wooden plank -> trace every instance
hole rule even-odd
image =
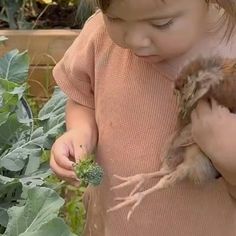
[[[52,73],[53,66],[31,66],[30,68],[28,81],[29,87],[30,85],[29,92],[29,96],[32,96],[38,98],[49,98],[52,93],[56,84],[53,78]]]
[[[4,43],[4,45],[0,47],[0,56],[11,50],[16,48],[21,51],[28,50],[30,58],[30,65],[53,65],[61,59],[67,49],[78,35],[81,30],[53,30],[1,30],[1,35],[5,36],[9,39]]]

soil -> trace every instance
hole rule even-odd
[[[25,9],[24,14],[25,20],[31,24],[31,26],[35,24],[34,29],[62,29],[64,28],[79,29],[83,26],[81,21],[77,19],[76,15],[77,11],[77,6],[68,6],[52,5],[48,5],[37,3],[37,7],[35,13],[32,12],[32,9]],[[1,20],[0,21],[0,29],[8,28],[8,23]]]

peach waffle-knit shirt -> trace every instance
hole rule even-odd
[[[84,235],[91,236],[236,236],[236,210],[235,201],[228,192],[224,179],[220,178],[202,185],[195,185],[186,180],[173,187],[156,192],[146,197],[136,209],[128,223],[126,218],[130,206],[114,212],[106,213],[107,209],[115,205],[114,198],[128,195],[133,187],[127,187],[121,190],[111,191],[110,188],[120,182],[113,178],[114,174],[125,176],[156,171],[160,169],[161,154],[166,141],[176,127],[177,113],[177,106],[176,99],[173,93],[173,81],[177,73],[177,67],[173,63],[169,65],[162,63],[158,65],[153,65],[134,55],[130,50],[121,48],[112,42],[106,31],[101,13],[97,13],[87,22],[84,28],[62,59],[56,66],[54,70],[54,76],[59,86],[70,98],[83,105],[95,110],[95,116],[99,133],[96,155],[98,163],[103,167],[105,174],[104,180],[100,186],[87,188],[84,198],[85,205],[87,212],[87,220]],[[145,184],[143,190],[156,183],[159,179],[155,179]],[[233,49],[224,47],[221,52],[232,53]],[[219,50],[217,46],[211,41],[212,51]]]

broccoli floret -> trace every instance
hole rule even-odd
[[[94,155],[92,154],[86,154],[79,163],[75,164],[74,167],[75,172],[77,176],[80,180],[82,185],[86,186],[89,184],[93,184],[91,185],[96,186],[100,184],[102,180],[103,176],[103,170],[94,160]]]

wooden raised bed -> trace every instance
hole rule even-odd
[[[67,49],[78,35],[80,30],[1,30],[0,35],[6,36],[8,39],[0,49],[0,56],[13,49],[17,49],[21,52],[27,49],[30,57],[30,64],[29,83],[30,87],[29,91],[29,95],[35,97],[37,100],[42,101],[47,100],[51,93],[55,84],[52,75],[52,69],[56,63],[61,59]]]

